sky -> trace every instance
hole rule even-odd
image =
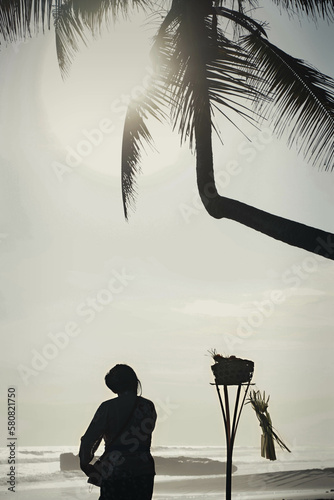
[[[1,211],[0,234],[1,270],[1,441],[6,439],[6,388],[16,387],[19,443],[23,445],[77,445],[100,402],[113,396],[104,384],[104,375],[116,362],[132,365],[143,385],[143,396],[153,400],[159,415],[153,445],[224,445],[224,433],[212,376],[209,349],[255,361],[254,388],[270,394],[269,410],[275,427],[290,448],[334,445],[331,431],[334,414],[333,394],[329,383],[333,378],[333,262],[266,237],[232,221],[211,219],[202,207],[196,189],[195,158],[168,127],[151,124],[157,150],[143,156],[136,211],[126,223],[122,210],[120,175],[121,134],[126,102],[146,85],[150,74],[148,53],[157,18],[153,18],[153,28],[136,15],[130,23],[120,23],[75,56],[68,78],[62,81],[57,64],[53,32],[1,50],[0,100]],[[215,162],[219,192],[276,214],[333,232],[333,175],[308,164],[265,126],[260,130],[244,126],[245,136],[219,119],[223,145],[215,139]],[[267,3],[258,15],[270,20],[270,40],[333,77],[332,27],[322,22],[315,26],[288,19]],[[260,429],[249,405],[244,408],[236,444],[242,446],[260,446]]]

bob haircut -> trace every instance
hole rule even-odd
[[[114,393],[119,394],[128,391],[133,392],[136,394],[138,394],[139,389],[141,393],[141,384],[137,377],[135,371],[129,366],[125,364],[117,364],[106,374],[105,378],[105,382],[108,388]]]

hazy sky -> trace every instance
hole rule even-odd
[[[104,374],[117,362],[132,364],[143,384],[143,395],[155,401],[159,416],[153,444],[224,444],[224,434],[207,351],[213,348],[224,354],[254,359],[256,387],[271,395],[270,408],[274,424],[290,447],[316,445],[333,446],[332,425],[334,414],[333,395],[328,383],[333,379],[333,263],[280,243],[233,222],[211,219],[201,206],[196,190],[194,158],[167,128],[151,124],[160,154],[154,152],[143,158],[137,209],[128,223],[123,220],[120,184],[120,154],[124,104],[147,82],[149,39],[154,32],[139,19],[115,28],[77,55],[67,79],[62,82],[57,65],[53,33],[1,51],[1,221],[0,225],[2,342],[1,399],[9,385],[17,386],[20,444],[25,445],[77,444],[99,403],[112,396],[103,383]],[[220,121],[224,147],[216,141],[215,156],[220,192],[265,210],[334,232],[333,211],[333,174],[319,172],[279,141],[264,127],[263,131],[244,129],[254,142],[248,142],[242,134]],[[303,26],[279,16],[275,8],[258,12],[263,17],[271,16],[270,40],[333,76],[332,28],[320,22],[316,31],[307,21]],[[246,406],[236,444],[259,445],[261,433],[254,413]],[[5,404],[1,413],[1,436],[6,436]]]

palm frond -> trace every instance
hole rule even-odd
[[[288,145],[296,144],[298,151],[303,153],[306,158],[316,164],[322,165],[326,170],[334,169],[334,80],[308,65],[303,61],[287,54],[266,40],[259,36],[251,34],[244,38],[244,46],[248,50],[255,69],[255,74],[262,77],[258,87],[261,93],[269,96],[269,101],[260,108],[262,115],[273,123],[275,132],[280,136],[284,133],[288,133]]]
[[[158,63],[160,77],[165,87],[169,89],[171,96],[173,126],[177,126],[182,140],[189,139],[191,146],[194,139],[194,127],[196,119],[206,107],[206,103],[209,98],[212,113],[212,106],[216,106],[228,120],[228,111],[232,111],[245,117],[250,117],[249,106],[245,106],[241,101],[253,98],[251,86],[246,83],[246,78],[251,73],[248,67],[251,63],[240,46],[227,39],[215,24],[213,10],[200,10],[201,6],[199,1],[191,3],[174,0],[170,15],[165,21],[155,40],[154,47],[154,53]]]
[[[231,3],[231,8],[235,9],[235,5],[241,13],[244,11],[246,7],[256,8],[258,5],[258,0],[233,0],[229,3]],[[226,6],[226,0],[215,0],[215,6],[218,7]]]
[[[224,7],[217,7],[216,10],[217,14],[231,21],[237,26],[241,27],[252,33],[261,34],[267,37],[264,27],[264,23],[259,22],[244,14],[243,10],[235,11],[237,10],[228,9]]]
[[[300,16],[302,13],[316,20],[320,17],[331,22],[334,18],[334,0],[271,0],[278,6],[285,10],[290,14]]]
[[[164,98],[158,87],[155,87],[153,85],[141,99],[133,100],[129,105],[126,114],[123,133],[121,166],[122,172],[122,195],[124,212],[126,219],[128,219],[129,209],[134,207],[136,196],[136,179],[140,169],[141,152],[144,148],[145,143],[151,146],[153,145],[152,137],[146,125],[146,121],[150,116],[160,121],[166,118],[163,108],[164,104]]]
[[[54,11],[54,21],[56,32],[56,41],[58,61],[62,74],[66,75],[73,58],[79,49],[80,42],[87,44],[86,30],[94,37],[100,34],[102,26],[109,24],[111,20],[116,20],[122,15],[125,19],[133,9],[146,8],[152,4],[152,0],[67,0],[58,6]]]
[[[55,37],[57,57],[60,70],[62,76],[65,77],[68,73],[69,68],[75,56],[79,51],[80,44],[81,42],[87,45],[87,38],[85,30],[85,26],[80,16],[75,15],[73,9],[72,2],[68,2],[60,6],[54,12]]]
[[[50,29],[50,22],[53,0],[2,0],[0,3],[0,34],[5,42],[11,42],[18,39],[23,39],[30,35],[33,32],[38,32],[40,28],[44,29],[45,25]],[[61,0],[56,0],[57,5],[61,3]]]

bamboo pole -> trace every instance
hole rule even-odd
[[[220,393],[219,385],[215,383],[216,388],[223,417],[226,439],[226,475],[225,496],[225,500],[231,500],[232,488],[232,471],[233,449],[237,430],[241,414],[250,384],[250,382],[248,382],[246,387],[244,396],[239,407],[241,387],[244,384],[239,384],[236,395],[233,414],[232,426],[231,427],[230,408],[228,386],[224,384],[224,402]]]

